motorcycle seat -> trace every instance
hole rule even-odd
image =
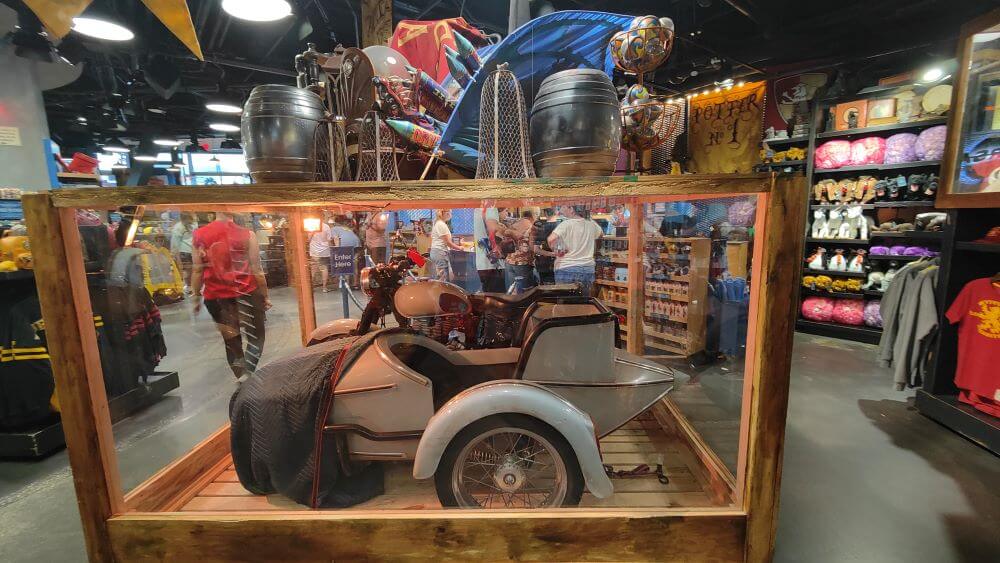
[[[494,293],[481,292],[468,295],[474,310],[491,313],[501,313],[507,311],[518,316],[520,312],[541,298],[580,295],[580,286],[576,284],[556,284],[554,285],[537,286],[518,294]]]

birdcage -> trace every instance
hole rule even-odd
[[[621,145],[624,149],[635,152],[648,150],[669,142],[672,147],[681,132],[684,118],[684,102],[669,101],[651,98],[638,103],[631,103],[623,102],[622,107],[623,130]]]
[[[403,152],[397,147],[396,136],[376,111],[368,111],[362,119],[359,135],[356,180],[361,181],[384,181],[399,180],[398,158]]]
[[[534,178],[535,173],[530,153],[528,123],[525,100],[519,83],[514,74],[508,70],[506,64],[502,64],[484,80],[481,98],[479,137],[479,150],[480,154],[477,165],[476,178],[505,179]]]

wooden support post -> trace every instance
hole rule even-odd
[[[802,178],[772,177],[772,190],[758,195],[758,210],[766,210],[764,233],[756,232],[757,243],[764,246],[758,271],[764,275],[754,281],[757,303],[757,310],[754,330],[752,383],[747,433],[748,446],[743,501],[748,516],[745,560],[752,563],[770,561],[773,555],[778,512],[782,457],[789,386],[789,376],[797,301],[796,291],[789,289],[797,286],[801,275],[802,261],[796,258],[801,255],[804,243],[806,191],[801,188]]]
[[[286,240],[286,244],[291,243],[291,266],[297,282],[295,286],[296,290],[302,342],[304,346],[308,342],[309,336],[316,327],[316,318],[313,294],[312,278],[307,256],[307,241],[305,235],[303,219],[305,214],[297,207],[289,213],[289,240]]]
[[[644,311],[644,288],[645,274],[643,265],[644,225],[644,203],[632,202],[627,207],[630,214],[628,232],[628,302],[627,335],[628,341],[626,350],[632,353],[641,355],[644,351],[643,319]]]
[[[364,47],[376,45],[388,45],[389,39],[392,35],[393,31],[392,0],[361,0],[361,40]]]
[[[113,436],[79,234],[75,219],[75,209],[54,209],[49,193],[25,194],[22,199],[25,217],[31,239],[36,284],[45,324],[45,336],[64,423],[63,427],[84,534],[89,561],[113,561],[107,525],[108,518],[125,511]]]

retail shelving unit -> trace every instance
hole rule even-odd
[[[676,356],[691,356],[705,349],[709,269],[711,257],[711,241],[707,238],[685,238],[657,237],[646,241],[647,245],[653,243],[680,249],[688,248],[686,252],[646,253],[650,260],[651,269],[657,263],[668,268],[687,268],[687,274],[677,275],[647,273],[644,281],[643,342],[646,347]]]
[[[833,169],[819,169],[815,167],[815,151],[817,146],[828,140],[837,139],[852,140],[873,135],[886,136],[901,132],[918,132],[929,127],[947,124],[947,118],[933,118],[907,122],[835,131],[821,131],[827,113],[839,103],[861,99],[888,96],[894,91],[890,88],[846,97],[842,99],[818,101],[814,110],[812,134],[808,137],[806,180],[811,204],[808,211],[805,256],[809,256],[817,246],[822,246],[832,253],[831,245],[844,246],[851,248],[866,248],[874,244],[893,244],[893,239],[912,240],[913,244],[935,243],[944,254],[948,246],[945,241],[950,240],[951,226],[945,226],[943,231],[935,232],[914,231],[894,232],[871,232],[868,239],[823,239],[810,237],[809,232],[813,211],[838,207],[838,204],[812,204],[812,188],[821,178],[841,179],[855,175],[895,175],[913,173],[937,173],[941,164],[938,160],[893,164],[850,166]],[[802,318],[801,313],[795,327],[801,332],[877,344],[881,336],[881,328],[847,325],[831,322],[812,321]],[[922,211],[933,211],[933,201],[892,201],[861,204],[863,212],[877,212],[881,209],[894,209],[902,216],[908,217]],[[805,268],[802,275],[823,275],[845,277],[866,278],[867,274],[811,269]],[[900,266],[913,258],[873,256],[869,253],[866,259],[877,264],[894,260]],[[833,293],[812,291],[800,287],[800,296],[813,295],[839,297]],[[851,294],[851,298],[876,299],[881,296],[865,293]]]

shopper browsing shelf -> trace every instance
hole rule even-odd
[[[430,276],[435,279],[446,281],[453,278],[453,273],[450,261],[450,250],[463,251],[462,247],[453,241],[451,232],[448,223],[452,217],[452,210],[445,209],[436,211],[434,225],[431,230],[430,263]]]
[[[550,247],[554,249],[556,256],[554,267],[554,275],[556,283],[581,283],[583,295],[590,295],[595,279],[595,241],[603,235],[603,231],[597,223],[583,216],[586,212],[584,206],[560,206],[560,212],[565,219],[557,226],[547,240]]]
[[[474,237],[476,244],[476,267],[484,292],[504,292],[504,262],[501,256],[499,243],[505,229],[499,222],[500,216],[498,209],[494,207],[484,207],[475,210],[474,227]]]
[[[309,252],[312,274],[319,270],[321,278],[322,290],[325,293],[329,291],[328,284],[330,265],[330,249],[332,245],[335,245],[336,239],[330,226],[322,222],[320,230],[316,232],[310,237],[309,248]]]
[[[388,242],[386,233],[388,221],[388,216],[384,213],[380,212],[372,215],[368,220],[365,231],[365,244],[372,259],[375,264],[385,263],[387,256],[387,246]]]
[[[538,285],[534,272],[534,266],[535,258],[532,247],[532,230],[534,219],[531,210],[524,210],[520,218],[512,222],[509,228],[505,231],[507,237],[511,242],[513,250],[505,259],[508,280],[507,283],[515,285],[515,293],[519,293]]]
[[[255,371],[263,350],[265,335],[265,311],[271,307],[266,281],[261,266],[257,239],[253,232],[236,224],[228,214],[217,213],[214,221],[193,231],[192,273],[193,309],[196,315],[201,311],[202,299],[223,338],[228,362],[236,378],[241,381]],[[244,350],[241,328],[247,339]]]
[[[532,249],[535,259],[535,266],[540,284],[554,284],[554,263],[556,255],[549,246],[547,239],[556,227],[560,219],[553,208],[543,208],[538,219],[533,223],[532,238],[533,242]]]

